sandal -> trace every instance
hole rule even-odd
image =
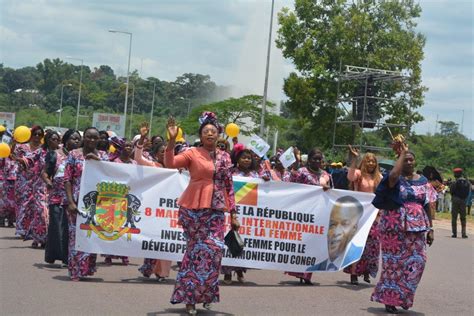
[[[211,310],[212,304],[210,303],[203,303],[203,308],[205,308],[207,310]]]
[[[304,284],[303,283],[306,285],[312,285],[314,284],[310,281],[312,280],[301,278],[300,279],[300,284]]]
[[[395,306],[389,305],[385,305],[385,309],[387,313],[392,314],[398,314],[398,311]]]
[[[359,285],[358,279],[357,275],[355,275],[351,274],[350,279],[350,283],[353,285]]]
[[[225,274],[224,277],[224,284],[229,285],[232,283],[232,275],[230,274]]]
[[[237,277],[237,279],[239,283],[243,283],[245,282],[245,278],[242,270],[238,270],[240,271],[236,271]]]
[[[371,283],[369,274],[364,274],[364,278],[363,278],[365,282],[370,284]]]
[[[196,315],[197,313],[196,308],[195,310],[195,305],[193,304],[186,304],[186,311],[188,315]]]

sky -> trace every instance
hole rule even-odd
[[[82,59],[87,66],[96,67],[102,64],[110,65],[118,75],[126,75],[130,37],[126,34],[110,33],[109,29],[132,32],[131,70],[137,69],[143,77],[153,76],[169,82],[185,72],[207,74],[219,85],[229,85],[233,87],[233,97],[252,93],[262,95],[263,91],[271,6],[271,0],[138,0],[134,1],[58,0],[0,0],[0,63],[7,67],[18,68],[35,65],[47,58],[59,58],[77,64],[77,60],[66,60],[67,56]],[[467,138],[474,139],[473,87],[473,65],[474,55],[473,32],[473,2],[469,0],[421,0],[422,14],[418,21],[417,30],[426,36],[425,57],[422,63],[423,84],[430,89],[425,96],[425,105],[419,110],[426,120],[414,126],[417,134],[434,133],[437,128],[436,120],[457,122]],[[269,99],[276,102],[286,99],[282,88],[284,79],[293,69],[291,61],[285,60],[273,42],[270,60]],[[277,28],[276,14],[283,7],[293,8],[293,0],[276,0],[273,24],[273,41]]]

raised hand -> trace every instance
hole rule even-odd
[[[148,135],[149,131],[149,126],[147,122],[145,122],[141,124],[140,132],[141,138],[145,138]]]
[[[348,146],[349,150],[349,154],[354,157],[358,157],[359,155],[359,151],[355,148],[354,148],[349,144]]]
[[[170,141],[175,141],[178,134],[178,132],[179,126],[178,126],[174,117],[170,116],[168,119],[167,125],[167,129],[170,139]]]

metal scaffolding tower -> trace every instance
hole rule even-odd
[[[336,144],[337,128],[340,125],[351,125],[354,137],[355,147],[358,147],[361,152],[369,150],[372,151],[388,151],[392,148],[373,146],[369,144],[363,143],[365,131],[368,128],[387,129],[391,135],[390,127],[405,128],[410,128],[407,125],[393,124],[386,123],[380,113],[383,106],[382,102],[393,100],[393,98],[383,97],[383,87],[385,83],[407,80],[409,77],[398,71],[394,71],[346,65],[343,73],[341,70],[338,82],[337,103],[335,110],[335,116],[333,134],[333,150],[337,148],[345,147],[349,144]],[[355,93],[341,96],[340,93],[342,84],[350,84],[353,86],[359,85],[359,93]],[[343,109],[347,114],[352,116],[352,120],[338,120],[338,110]],[[356,127],[360,127],[360,135],[358,143],[355,138]],[[372,89],[375,84],[378,86],[379,92],[377,97]],[[352,110],[348,110],[346,105],[352,105]]]

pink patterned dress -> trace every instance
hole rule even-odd
[[[361,259],[357,262],[347,267],[343,270],[346,273],[359,276],[364,275],[369,275],[375,278],[377,274],[378,270],[380,254],[380,240],[379,217],[378,215],[376,219],[371,227]],[[375,182],[373,179],[362,177],[360,169],[350,168],[348,174],[348,180],[354,183],[354,190],[356,191],[373,193],[375,190]]]
[[[291,174],[290,178],[290,182],[312,185],[322,186],[323,185],[332,185],[332,178],[330,174],[324,170],[320,169],[318,173],[313,173],[307,167],[302,167],[296,172]],[[291,272],[284,272],[287,274],[301,279],[311,283],[312,273]]]
[[[382,254],[382,270],[380,279],[370,299],[386,305],[399,306],[405,309],[410,308],[413,304],[415,292],[423,274],[426,261],[426,232],[431,228],[425,208],[437,200],[437,194],[423,175],[417,180],[408,180],[403,177],[399,177],[400,194],[403,204],[400,208],[391,210],[381,210],[382,214],[380,223]]]
[[[47,195],[46,186],[41,176],[44,166],[45,158],[47,151],[41,147],[37,148],[36,150],[32,151],[29,144],[19,144],[15,149],[15,153],[18,159],[22,159],[24,164],[19,163],[19,171],[15,189],[17,194],[18,208],[18,212],[16,230],[17,235],[23,236],[24,240],[28,240],[33,239],[35,243],[45,244],[47,236],[48,218]]]
[[[213,179],[214,185],[211,208],[207,209],[188,209],[181,207],[179,211],[179,222],[182,226],[187,240],[187,247],[177,277],[175,288],[171,298],[171,304],[181,303],[190,304],[219,302],[219,274],[224,246],[225,219],[224,210],[226,209],[225,196],[229,197],[229,209],[235,209],[235,203],[231,167],[231,162],[229,154],[223,151],[216,151],[215,170]]]
[[[69,214],[68,213],[69,235],[69,244],[68,267],[69,274],[72,280],[77,280],[82,277],[93,275],[96,271],[96,259],[97,255],[83,252],[75,250],[75,238],[77,213]],[[70,152],[67,159],[64,176],[64,181],[71,182],[73,197],[77,203],[79,197],[80,183],[85,158],[83,154],[82,148]],[[104,161],[108,161],[108,156],[104,151],[99,151],[98,154],[100,159]]]
[[[2,190],[0,190],[0,220],[3,222],[0,222],[0,226],[4,226],[4,219],[7,219],[10,227],[13,227],[13,223],[15,222],[17,210],[17,205],[15,197],[15,184],[17,177],[17,165],[12,159],[8,158],[0,158],[0,187],[2,187]]]

